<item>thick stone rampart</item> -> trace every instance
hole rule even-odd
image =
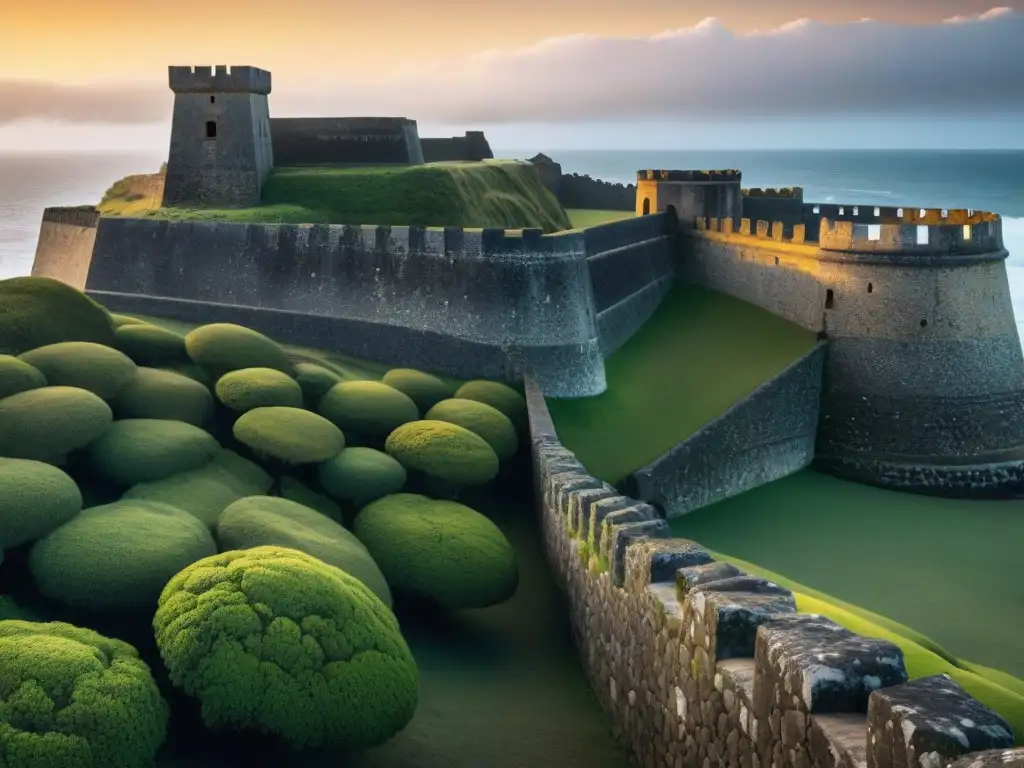
[[[852,479],[925,492],[988,494],[1019,488],[1024,474],[1024,421],[1013,415],[1024,411],[1024,363],[1010,300],[999,218],[983,212],[844,208],[841,215],[866,216],[870,221],[822,218],[820,242],[809,242],[805,226],[741,220],[737,232],[731,219],[698,219],[683,241],[677,265],[680,277],[741,298],[829,338],[816,457],[817,466]]]
[[[630,748],[639,766],[681,768],[700,766],[807,768],[893,768],[963,766],[1013,765],[1024,758],[1024,750],[1014,749],[1009,725],[943,675],[909,681],[901,649],[889,642],[859,636],[820,616],[797,613],[794,596],[787,590],[715,559],[695,542],[671,538],[668,526],[654,508],[625,496],[588,474],[577,458],[560,444],[538,384],[526,381],[538,506],[545,550],[555,580],[566,593],[574,637],[588,679],[611,720],[616,735]]]
[[[607,357],[629,339],[652,315],[674,283],[673,252],[677,244],[677,222],[670,213],[632,218],[582,230],[603,353]]]
[[[631,484],[635,496],[655,505],[670,519],[782,478],[809,466],[813,459],[820,403],[826,343],[820,341],[813,349],[694,434],[648,465],[633,473]]]
[[[89,206],[45,208],[43,212],[32,271],[32,276],[49,277],[61,280],[79,289],[84,289],[95,242],[99,213],[96,208]]]
[[[475,162],[494,158],[493,152],[483,131],[467,131],[464,136],[460,136],[441,138],[421,138],[420,142],[423,156],[423,161],[427,163],[460,161]]]
[[[325,225],[274,225],[102,218],[99,225],[86,290],[114,309],[141,312],[172,309],[177,317],[187,312],[200,319],[199,306],[215,304],[218,318],[232,316],[252,321],[259,311],[268,311],[267,318],[252,324],[272,328],[285,341],[308,344],[314,335],[322,347],[351,354],[429,361],[425,367],[454,375],[492,375],[514,380],[524,371],[532,372],[550,394],[566,397],[599,394],[605,387],[603,357],[582,232],[542,235],[540,230],[509,231]]]
[[[423,164],[424,158],[416,121],[401,117],[347,118],[271,118],[269,122],[274,160],[277,166],[386,164],[409,165]]]

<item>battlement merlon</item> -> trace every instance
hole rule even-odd
[[[732,169],[722,170],[673,170],[646,169],[637,171],[637,181],[685,182],[740,182],[742,177],[741,171]]]
[[[237,66],[217,65],[216,67],[204,66],[169,66],[169,87],[176,93],[252,93],[266,95],[271,92],[271,75],[269,71],[250,66]]]

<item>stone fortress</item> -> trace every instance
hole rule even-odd
[[[46,209],[33,271],[81,287],[113,311],[161,316],[188,322],[238,322],[288,342],[459,376],[525,381],[543,533],[552,569],[567,592],[583,665],[618,731],[644,766],[864,766],[875,767],[1024,765],[1007,725],[944,676],[910,681],[898,647],[855,635],[820,617],[797,614],[792,593],[713,559],[693,542],[670,539],[666,520],[814,465],[851,480],[927,493],[982,495],[1017,493],[1024,479],[1024,361],[1011,307],[999,216],[985,212],[806,204],[799,190],[743,190],[740,171],[638,171],[633,219],[571,231],[396,227],[368,223],[300,225],[106,218],[89,209]],[[605,391],[604,360],[641,328],[676,281],[696,283],[757,305],[820,335],[815,349],[616,488],[593,478],[559,442],[543,397],[586,397]],[[175,105],[164,201],[168,205],[252,205],[274,164],[419,163],[431,157],[413,122],[403,119],[273,120],[267,107],[270,73],[250,67],[170,68]],[[447,154],[478,154],[486,139],[468,135],[443,145]]]

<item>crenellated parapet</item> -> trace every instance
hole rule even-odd
[[[823,616],[799,612],[797,598],[790,590],[718,559],[694,541],[675,538],[657,511],[589,475],[577,457],[560,444],[539,388],[529,378],[525,383],[532,439],[534,474],[544,546],[555,579],[567,595],[573,633],[586,674],[621,740],[630,748],[638,765],[805,766],[816,768],[895,768],[958,765],[1015,765],[1024,758],[1024,749],[1015,749],[1010,725],[943,674],[910,680],[902,649],[888,641],[858,635]]]
[[[215,67],[207,66],[169,66],[169,87],[176,93],[240,93],[269,94],[271,90],[271,72],[252,66],[239,66],[217,65]]]
[[[100,215],[98,209],[94,206],[75,206],[73,207],[48,207],[44,209],[42,219],[43,223],[63,224],[81,227],[96,228]]]
[[[741,181],[742,175],[741,171],[732,169],[718,170],[679,170],[646,169],[637,171],[637,181],[679,182],[726,182],[731,183]]]
[[[804,225],[800,224],[791,225],[781,221],[752,220],[748,218],[742,218],[737,222],[730,218],[719,219],[712,217],[697,217],[694,221],[694,230],[698,232],[719,233],[729,235],[738,235],[777,242],[799,245],[807,244]]]
[[[576,639],[593,687],[640,763],[748,765],[754,756],[762,764],[833,766],[914,765],[927,749],[940,766],[970,750],[1011,749],[1010,727],[943,675],[909,682],[901,650],[889,642],[861,637],[820,616],[797,614],[794,596],[786,589],[720,561],[694,542],[674,538],[653,508],[629,498],[588,475],[574,455],[559,445],[539,393],[528,385],[536,480],[549,559],[569,597]],[[963,738],[947,739],[947,725],[964,720]]]
[[[749,197],[754,198],[776,198],[798,200],[803,200],[804,189],[800,187],[770,188],[756,188],[743,188],[742,193],[745,198]]]

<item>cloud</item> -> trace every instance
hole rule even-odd
[[[314,84],[302,75],[276,74],[270,108],[276,116],[404,115],[426,122],[463,125],[678,119],[749,121],[754,132],[759,119],[860,116],[993,115],[1024,111],[1024,59],[1019,46],[1024,37],[1024,14],[998,7],[982,15],[923,26],[909,26],[869,19],[831,25],[804,18],[771,29],[736,35],[712,17],[688,28],[667,30],[648,37],[607,37],[585,34],[545,39],[525,48],[488,50],[461,60],[418,62],[416,71],[380,80],[336,80]],[[0,123],[36,117],[75,122],[141,123],[167,119],[172,98],[164,83],[81,87],[0,81]]]

